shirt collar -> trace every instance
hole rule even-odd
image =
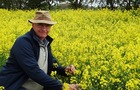
[[[47,46],[49,43],[49,41],[45,38],[43,41],[39,39],[40,38],[36,35],[34,35],[34,39],[38,41],[36,42],[38,42],[40,46]]]

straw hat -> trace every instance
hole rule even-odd
[[[48,11],[37,11],[33,20],[27,20],[31,23],[42,23],[49,24],[53,25],[57,23],[55,22],[53,22],[50,15]]]

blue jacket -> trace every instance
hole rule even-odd
[[[14,44],[12,48],[11,47],[10,55],[6,64],[2,69],[2,70],[0,73],[0,86],[4,86],[6,89],[7,90],[25,90],[22,86],[24,82],[30,78],[36,82],[40,84],[46,88],[43,90],[61,90],[62,86],[62,85],[58,80],[54,79],[49,76],[51,72],[52,71],[56,70],[58,74],[65,75],[66,75],[64,71],[65,68],[64,68],[59,65],[55,68],[53,67],[53,63],[56,63],[56,61],[51,52],[51,48],[50,45],[53,39],[49,36],[46,37],[46,39],[50,42],[48,46],[48,74],[45,74],[39,67],[37,63],[39,56],[39,51],[40,49],[39,44],[36,39],[35,36],[36,36],[34,30],[32,29],[24,35],[18,38],[17,39]]]

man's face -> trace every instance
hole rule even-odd
[[[40,40],[44,40],[48,34],[50,30],[52,25],[41,23],[32,23],[32,26],[36,34],[39,38]]]

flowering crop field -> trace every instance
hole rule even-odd
[[[56,78],[63,82],[68,83],[76,83],[80,84],[83,90],[140,90],[140,9],[136,10],[126,11],[119,11],[121,10],[111,11],[106,9],[100,10],[77,10],[60,10],[50,11],[52,16],[53,20],[58,23],[52,27],[50,34],[54,39],[52,46],[52,51],[54,55],[61,65],[66,66],[73,63],[77,70],[74,76],[68,77],[64,77],[53,74],[52,77]],[[7,58],[9,54],[10,49],[12,46],[16,38],[30,30],[31,26],[27,19],[33,19],[36,10],[26,11],[16,10],[18,11],[11,11],[0,9],[0,63],[0,67],[5,63]]]

